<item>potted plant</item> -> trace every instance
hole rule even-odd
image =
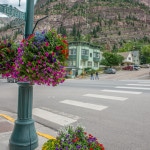
[[[58,84],[63,82],[65,78],[65,67],[64,69],[65,62],[68,57],[68,44],[66,39],[67,38],[57,34],[55,30],[50,30],[47,32],[35,32],[37,33],[31,35],[26,39],[23,40],[20,44],[17,49],[17,54],[15,58],[14,66],[15,66],[13,71],[11,75],[12,77],[24,82],[28,81],[32,84],[42,84],[55,86]]]
[[[87,134],[84,130],[84,128],[80,126],[78,126],[75,128],[72,126],[68,126],[58,132],[58,137],[57,135],[56,139],[51,139],[49,140],[43,145],[42,150],[104,150],[104,148],[103,144],[99,143],[96,137],[92,136],[91,134]]]

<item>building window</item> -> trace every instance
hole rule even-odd
[[[98,62],[94,62],[94,67],[98,67]]]
[[[90,57],[92,57],[92,53],[90,53]]]
[[[100,54],[98,52],[94,52],[93,55],[94,58],[100,58]]]
[[[69,55],[76,55],[76,49],[69,49]]]
[[[88,61],[88,67],[92,67],[92,62],[90,61]]]
[[[85,49],[82,49],[81,52],[82,55],[87,56],[89,55],[89,50]]]
[[[131,57],[128,57],[128,60],[131,60]]]
[[[68,61],[68,65],[71,66],[76,66],[76,61]]]

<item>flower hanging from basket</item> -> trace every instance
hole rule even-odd
[[[51,30],[47,32],[35,32],[37,33],[31,35],[26,39],[23,40],[17,50],[18,50],[16,59],[15,64],[15,70],[12,75],[12,77],[16,78],[20,81],[29,81],[33,84],[42,84],[55,86],[58,84],[63,82],[65,78],[65,70],[64,65],[65,67],[65,61],[67,60],[68,56],[68,44],[66,39],[67,38],[57,34],[55,30]]]
[[[0,75],[1,73],[3,77],[7,77],[11,75],[14,70],[15,66],[14,64],[15,60],[15,57],[17,53],[17,46],[13,41],[5,40],[4,41],[0,41]]]

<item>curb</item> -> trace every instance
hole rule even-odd
[[[37,133],[38,135],[43,137],[47,139],[56,139],[56,138],[50,135],[43,133],[37,131]],[[0,117],[2,117],[14,123],[15,121],[15,119],[9,116],[4,114],[0,114]]]

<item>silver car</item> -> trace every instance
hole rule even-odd
[[[104,70],[104,73],[109,74],[115,74],[116,73],[116,69],[112,68],[106,68],[108,69]]]
[[[11,77],[7,77],[7,82],[14,83],[18,82],[18,80]]]

